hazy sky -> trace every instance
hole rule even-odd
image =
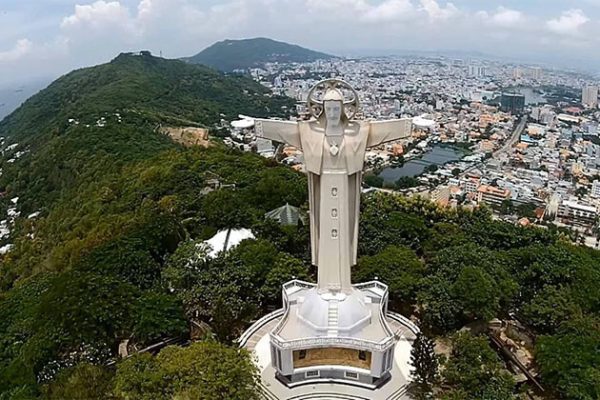
[[[600,0],[389,0],[57,0],[0,0],[0,84],[9,81],[23,81],[36,77],[62,74],[74,68],[108,61],[121,51],[148,49],[172,58],[192,55],[216,41],[225,39],[264,36],[295,43],[315,49],[344,54],[357,50],[387,51],[394,50],[453,50],[476,51],[530,61],[539,60],[572,66],[600,66]]]

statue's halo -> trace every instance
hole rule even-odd
[[[359,108],[359,99],[358,94],[354,88],[348,83],[339,79],[326,79],[314,85],[309,92],[307,99],[307,107],[312,116],[319,119],[323,112],[323,97],[328,89],[338,89],[344,96],[344,104],[343,102],[344,111],[348,119],[354,118]]]

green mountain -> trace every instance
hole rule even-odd
[[[310,62],[321,59],[328,60],[336,57],[327,54],[307,49],[299,46],[264,38],[253,38],[255,39],[233,40],[226,40],[216,43],[194,56],[187,58],[186,61],[196,64],[204,64],[222,71],[229,72],[236,70],[241,70],[259,66],[269,62],[289,63],[292,62]]]

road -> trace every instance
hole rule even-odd
[[[526,125],[527,117],[523,116],[520,121],[518,125],[513,132],[512,136],[505,142],[503,146],[492,154],[492,158],[494,158],[500,154],[509,151],[513,146],[517,142],[518,142],[521,135]]]
[[[497,158],[500,154],[510,152],[511,148],[518,142],[522,133],[525,128],[527,120],[527,116],[523,116],[517,126],[514,130],[510,138],[503,144],[501,148],[492,153],[492,159]],[[464,176],[474,169],[482,166],[486,163],[484,162],[474,164],[463,171],[461,175]]]

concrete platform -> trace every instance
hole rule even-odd
[[[263,392],[266,400],[307,400],[311,399],[332,400],[392,400],[411,399],[406,393],[407,386],[410,382],[410,353],[415,336],[415,326],[397,314],[388,315],[387,321],[398,339],[394,352],[394,362],[390,380],[378,388],[373,390],[357,385],[351,385],[346,381],[342,383],[331,380],[319,379],[303,382],[300,386],[289,388],[275,378],[275,370],[271,365],[269,339],[269,334],[279,321],[282,314],[280,309],[262,319],[252,326],[242,338],[240,345],[253,353],[261,375]]]

